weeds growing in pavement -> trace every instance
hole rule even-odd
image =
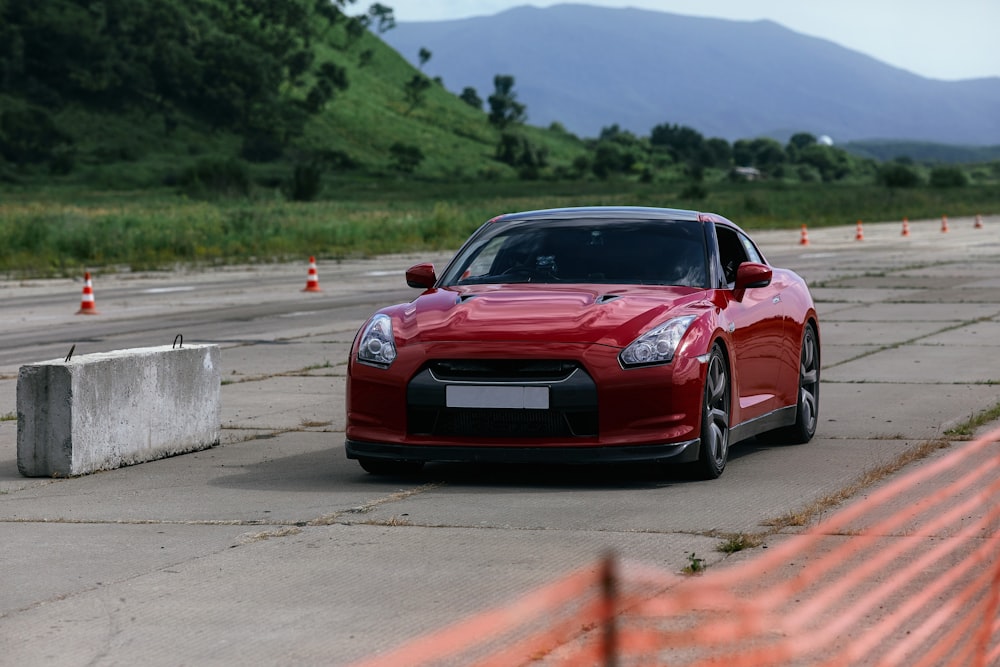
[[[763,536],[756,534],[747,534],[742,533],[738,534],[730,535],[716,547],[717,551],[728,554],[735,553],[747,549],[758,547],[763,543]]]
[[[999,419],[1000,419],[1000,403],[990,408],[972,416],[969,420],[944,432],[946,436],[958,436],[967,437],[972,435],[976,429]]]
[[[706,568],[704,559],[697,557],[695,552],[693,552],[687,556],[688,560],[688,565],[683,569],[683,573],[691,575],[703,572]]]

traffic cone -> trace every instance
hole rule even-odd
[[[863,241],[864,237],[863,228],[861,220],[857,220],[855,241]]]
[[[983,228],[982,217],[981,215],[977,214],[975,218],[974,228],[977,229],[981,229]]]
[[[949,231],[948,224],[948,220],[946,215],[942,215],[941,233],[946,233]]]
[[[910,232],[907,218],[904,218],[902,224],[902,230],[901,234],[904,238],[910,236]]]
[[[84,285],[82,293],[82,298],[80,310],[75,314],[94,315],[99,314],[96,308],[92,285],[91,276],[89,272],[85,272],[84,281]]]
[[[301,291],[308,292],[318,292],[322,291],[319,285],[318,278],[318,273],[314,256],[310,256],[308,274],[306,287]]]
[[[806,225],[802,224],[801,228],[801,232],[800,245],[804,246],[809,244],[808,234]]]

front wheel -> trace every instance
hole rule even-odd
[[[721,475],[728,461],[730,426],[731,392],[728,367],[720,346],[717,342],[713,347],[709,357],[706,375],[702,416],[701,439],[699,457],[695,465],[698,475],[703,479],[716,479]]]

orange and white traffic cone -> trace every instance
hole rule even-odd
[[[949,231],[947,214],[942,216],[941,231],[942,233],[946,233]]]
[[[863,230],[862,221],[858,219],[856,227],[856,232],[855,241],[864,241],[864,234]]]
[[[308,292],[318,292],[322,291],[319,285],[318,278],[318,273],[314,256],[310,256],[308,274],[306,287],[301,291]]]
[[[99,314],[96,307],[92,284],[91,276],[89,272],[85,272],[84,281],[84,285],[82,293],[82,299],[80,308],[76,314],[93,315]]]
[[[981,229],[983,228],[982,217],[980,214],[977,214],[975,218],[974,228],[977,229]]]
[[[910,236],[910,232],[909,228],[908,219],[904,217],[902,224],[902,230],[901,234],[904,238]]]
[[[806,225],[802,223],[801,230],[800,245],[804,246],[809,244],[808,234]]]

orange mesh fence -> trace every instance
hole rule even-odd
[[[435,665],[511,666],[603,665],[607,666],[658,665],[757,667],[768,665],[842,666],[846,665],[983,667],[1000,665],[1000,433],[999,429],[886,484],[802,534],[791,535],[756,559],[689,578],[635,563],[616,563],[610,558],[584,568],[502,607],[473,617],[362,663],[359,667]]]

